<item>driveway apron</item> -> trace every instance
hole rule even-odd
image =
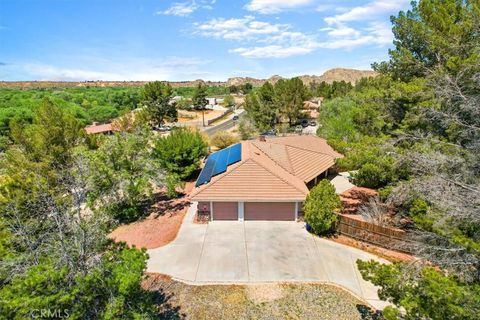
[[[149,257],[147,272],[167,274],[178,280],[193,284],[225,284],[229,283],[242,284],[276,282],[316,282],[329,283],[341,286],[368,302],[377,309],[381,309],[387,304],[378,298],[377,288],[370,283],[363,280],[356,266],[356,259],[385,261],[369,253],[312,235],[306,231],[302,223],[281,221],[214,221],[207,224],[197,224],[193,223],[197,203],[193,203],[188,210],[176,239],[166,246],[148,250]]]

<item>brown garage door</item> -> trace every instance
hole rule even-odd
[[[238,218],[238,203],[236,202],[213,202],[213,220],[237,220]]]
[[[253,202],[245,203],[244,212],[245,220],[279,220],[286,221],[295,220],[295,203],[284,203],[280,202],[274,203],[264,203],[260,202],[256,203]]]

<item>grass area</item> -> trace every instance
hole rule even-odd
[[[145,286],[159,294],[159,302],[162,307],[162,319],[206,319],[210,320],[233,319],[381,319],[380,315],[373,312],[362,302],[342,289],[327,285],[317,284],[264,284],[244,286],[234,285],[215,285],[193,286],[167,279],[162,276],[152,276],[146,281]]]

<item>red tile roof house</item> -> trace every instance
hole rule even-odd
[[[208,160],[191,195],[191,200],[198,201],[198,210],[209,215],[210,220],[297,220],[309,190],[322,178],[327,175],[328,170],[335,165],[335,160],[343,156],[332,149],[325,140],[315,136],[292,136],[288,137],[262,137],[258,140],[241,141],[241,157],[238,162],[228,165],[225,171],[221,173],[200,181],[203,171],[208,167]]]
[[[90,135],[91,134],[109,134],[113,133],[114,130],[111,123],[103,124],[99,124],[95,122],[94,123],[86,127],[85,128],[86,133]]]

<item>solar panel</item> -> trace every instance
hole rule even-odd
[[[218,155],[217,157],[215,166],[213,170],[212,176],[213,176],[217,175],[226,171],[227,167],[227,163],[229,151],[229,149],[224,149],[215,153],[219,154]]]
[[[237,162],[241,160],[241,144],[236,144],[230,147],[213,153],[208,157],[204,167],[201,172],[198,178],[195,186],[198,187],[206,183],[210,182],[211,178],[221,173],[225,172],[228,166]]]
[[[209,157],[208,157],[207,161],[198,178],[196,183],[196,187],[198,187],[210,181],[212,176],[212,172],[215,166],[216,162],[215,158],[217,157],[215,155],[213,158],[213,154]]]
[[[239,143],[228,148],[230,149],[227,164],[228,166],[237,162],[241,160],[241,144]]]

